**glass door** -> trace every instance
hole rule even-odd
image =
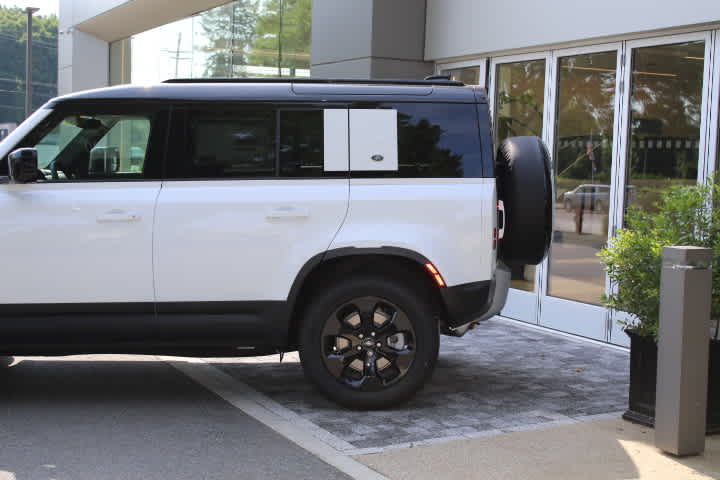
[[[553,153],[553,167],[555,203],[554,221],[551,249],[543,269],[540,324],[545,326],[600,340],[607,340],[607,311],[600,305],[606,289],[605,273],[597,254],[607,242],[611,215],[614,205],[612,200],[613,164],[617,149],[616,139],[619,127],[616,118],[621,44],[610,44],[588,48],[555,51],[553,55],[553,73],[550,105],[554,105],[549,146]]]
[[[496,146],[506,138],[513,136],[522,136],[527,135],[538,136],[545,139],[547,119],[545,104],[547,95],[549,54],[526,55],[494,58],[491,64],[490,99],[494,122]],[[541,274],[541,269],[531,265],[517,265],[511,267],[512,273],[511,288],[506,305],[501,314],[508,317],[537,324],[538,302],[537,280]]]
[[[651,212],[661,192],[669,187],[705,181],[709,167],[714,161],[709,152],[714,149],[711,144],[714,133],[710,134],[708,109],[717,108],[710,105],[710,63],[712,44],[712,32],[689,34],[627,42],[624,75],[625,90],[623,104],[626,108],[623,128],[626,133],[620,154],[625,166],[620,173],[619,179],[624,188],[618,198],[617,225],[622,227],[626,211],[631,207]],[[610,342],[626,345],[626,337],[616,320],[628,318],[624,312],[615,312],[612,317]]]

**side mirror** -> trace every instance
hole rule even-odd
[[[38,157],[37,150],[33,148],[20,148],[9,154],[8,158],[9,176],[12,183],[29,183],[35,181],[38,177]]]

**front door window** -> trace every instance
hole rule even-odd
[[[39,132],[35,139],[31,139],[28,145],[37,149],[38,155],[38,164],[41,174],[38,181],[83,181],[96,180],[139,179],[144,178],[144,167],[150,133],[150,117],[126,115],[111,115],[73,114],[59,117],[43,132]]]

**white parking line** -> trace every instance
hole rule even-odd
[[[222,398],[229,403],[337,469],[356,479],[387,480],[387,478],[350,457],[347,452],[357,450],[353,446],[275,402],[246,384],[223,372],[219,369],[199,359],[180,359],[159,357],[198,383]]]

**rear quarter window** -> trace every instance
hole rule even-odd
[[[399,168],[397,172],[383,172],[383,176],[394,176],[416,178],[475,178],[482,177],[482,156],[476,104],[395,103],[385,103],[381,108],[391,108],[397,110],[398,132],[398,154]]]

